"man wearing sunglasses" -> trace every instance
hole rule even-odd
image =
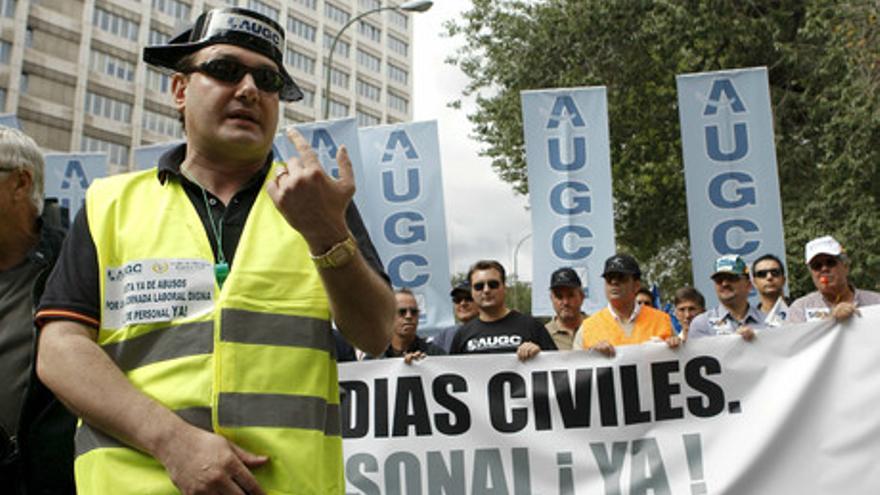
[[[172,98],[185,123],[186,143],[159,158],[158,168],[96,180],[87,193],[86,205],[76,220],[35,318],[43,325],[38,358],[38,374],[83,420],[76,435],[76,480],[78,493],[249,493],[342,493],[344,489],[337,375],[330,315],[348,341],[368,353],[379,354],[386,350],[393,324],[394,298],[360,218],[351,203],[354,187],[351,162],[344,147],[338,153],[339,181],[325,175],[315,152],[297,131],[287,132],[300,154],[286,163],[273,162],[271,150],[281,102],[297,101],[303,95],[283,66],[284,30],[270,18],[245,9],[223,8],[202,13],[193,25],[165,45],[145,47],[144,60],[150,64],[172,70]]]
[[[758,293],[760,300],[758,308],[765,316],[765,322],[767,326],[778,327],[782,325],[786,318],[788,311],[788,306],[785,300],[784,293],[786,279],[782,261],[774,255],[769,253],[761,256],[752,263],[752,281]]]
[[[719,304],[716,308],[712,308],[696,317],[690,325],[688,333],[688,340],[718,335],[737,334],[747,341],[752,340],[755,336],[755,330],[766,328],[765,315],[756,308],[751,306],[748,299],[752,286],[745,261],[739,255],[723,255],[716,260],[712,277]]]
[[[404,288],[395,291],[396,307],[396,316],[390,345],[380,357],[387,358],[403,357],[406,364],[410,364],[413,360],[420,360],[429,355],[443,355],[447,354],[445,350],[438,346],[428,342],[417,334],[420,311],[416,297],[409,289]]]
[[[602,275],[605,281],[605,294],[609,306],[595,313],[584,321],[574,338],[573,349],[578,350],[586,350],[595,351],[608,357],[615,357],[617,346],[641,344],[655,339],[666,342],[668,348],[677,348],[681,342],[680,338],[674,334],[670,315],[651,306],[636,304],[636,298],[641,286],[641,270],[635,258],[625,253],[619,253],[607,258]]]
[[[846,320],[858,313],[858,307],[880,304],[880,293],[855,288],[848,280],[850,261],[842,245],[831,236],[824,236],[812,240],[805,245],[806,262],[809,268],[814,285],[817,290],[794,301],[790,307],[787,323],[796,323],[808,321],[816,321],[832,317],[838,320]]]
[[[523,361],[533,358],[542,350],[558,350],[546,329],[538,320],[508,308],[505,303],[505,269],[499,262],[492,260],[480,260],[471,267],[468,274],[473,299],[479,309],[479,316],[461,327],[453,339],[450,354],[516,353],[518,358]]]
[[[458,324],[441,330],[430,342],[442,348],[449,354],[453,338],[462,325],[470,321],[479,315],[479,311],[472,297],[470,285],[466,279],[455,285],[450,292],[450,296],[454,311],[454,316]]]

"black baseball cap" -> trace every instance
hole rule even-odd
[[[550,283],[550,290],[559,287],[565,287],[582,288],[582,282],[576,271],[572,268],[568,267],[564,267],[558,269],[552,273]]]
[[[604,270],[601,276],[604,278],[611,273],[616,273],[628,275],[633,275],[637,278],[641,278],[641,273],[640,268],[635,258],[627,254],[619,253],[608,258],[605,263]]]
[[[471,290],[469,281],[463,280],[454,286],[450,292],[449,296],[454,298],[457,295],[463,296],[471,299]]]
[[[192,26],[171,39],[166,45],[156,45],[144,47],[143,60],[150,64],[179,71],[178,65],[181,59],[205,47],[215,44],[229,44],[239,46],[268,57],[275,62],[284,81],[284,85],[279,93],[279,98],[284,101],[297,101],[303,99],[303,93],[286,70],[283,61],[283,52],[285,45],[285,33],[281,26],[272,19],[261,14],[247,9],[233,7],[212,9],[201,14]]]

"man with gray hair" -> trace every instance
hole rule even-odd
[[[880,293],[855,288],[848,280],[850,261],[842,245],[832,236],[824,236],[812,240],[805,245],[805,259],[810,271],[813,282],[817,290],[798,299],[790,306],[786,323],[795,323],[819,320],[832,317],[838,320],[846,320],[858,312],[857,307],[880,304]]]
[[[0,213],[5,225],[0,231],[0,374],[3,378],[0,388],[0,485],[13,494],[44,493],[73,493],[73,434],[75,419],[54,397],[37,378],[34,371],[36,333],[33,324],[34,309],[59,251],[64,236],[56,203],[44,210],[43,197],[43,158],[40,150],[31,138],[16,129],[0,127]]]

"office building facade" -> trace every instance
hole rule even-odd
[[[17,115],[23,129],[48,151],[107,151],[113,172],[130,169],[133,148],[182,138],[181,126],[171,102],[169,73],[142,63],[141,50],[144,45],[164,43],[206,9],[225,6],[246,7],[273,18],[287,30],[285,65],[306,95],[303,101],[281,105],[279,125],[322,120],[325,71],[330,70],[330,118],[357,117],[360,127],[411,120],[412,112],[412,20],[410,14],[389,10],[369,15],[348,28],[337,43],[331,68],[326,65],[331,40],[352,17],[384,4],[379,0],[0,0],[0,109]]]

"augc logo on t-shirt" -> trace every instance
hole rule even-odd
[[[522,341],[522,337],[518,335],[501,335],[499,336],[490,336],[474,337],[467,342],[467,350],[470,352],[475,352],[487,350],[498,349],[518,348]]]

